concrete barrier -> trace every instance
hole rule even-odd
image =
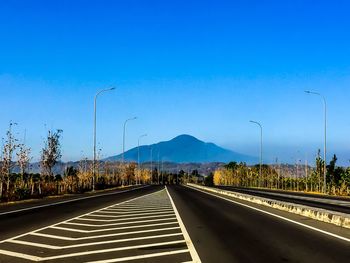
[[[204,190],[205,191],[216,193],[222,195],[231,197],[269,207],[296,214],[310,218],[320,221],[333,224],[342,227],[350,229],[350,214],[341,213],[333,211],[303,205],[286,202],[245,194],[220,189],[193,184],[188,183],[188,186]]]

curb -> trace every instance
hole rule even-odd
[[[316,220],[336,225],[341,227],[350,229],[350,214],[341,213],[333,211],[302,205],[286,202],[279,201],[267,198],[252,196],[252,195],[237,193],[235,192],[212,188],[204,186],[189,183],[186,185],[196,188],[215,193],[231,197],[250,202],[257,204],[262,205],[280,210],[303,216]]]

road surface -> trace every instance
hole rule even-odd
[[[282,201],[288,202],[310,206],[324,209],[344,213],[350,213],[350,198],[341,197],[337,197],[318,195],[313,195],[301,193],[289,192],[277,191],[262,189],[241,188],[228,186],[220,186],[218,188],[230,191],[262,197]]]
[[[5,215],[3,207],[0,214],[0,262],[97,262],[138,262],[167,262],[211,262],[215,263],[230,262],[348,262],[350,255],[350,230],[345,229],[284,212],[238,200],[227,199],[183,186],[149,186],[139,189],[98,197],[15,212]]]

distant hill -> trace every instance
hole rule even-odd
[[[205,143],[190,135],[181,135],[171,140],[147,146],[140,146],[140,162],[151,162],[151,149],[153,149],[153,161],[158,160],[158,157],[165,162],[180,163],[211,163],[215,162],[226,163],[232,161],[241,162],[245,162],[249,164],[255,163],[259,160],[257,158],[245,155],[222,148],[212,143]],[[125,155],[125,161],[138,161],[138,148],[136,147],[124,153]],[[110,157],[105,159],[104,161],[118,161],[122,160],[122,154]]]

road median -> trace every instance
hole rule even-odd
[[[341,213],[329,210],[308,206],[293,203],[289,202],[280,201],[268,198],[259,197],[251,195],[234,192],[210,187],[199,185],[189,183],[188,186],[214,193],[238,199],[273,208],[280,210],[285,211],[307,217],[316,220],[336,225],[342,227],[350,229],[350,214]]]

